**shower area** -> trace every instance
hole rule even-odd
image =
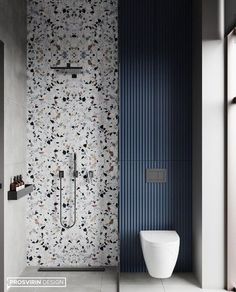
[[[27,148],[28,176],[36,188],[28,200],[28,228],[27,259],[28,265],[49,267],[74,265],[83,266],[115,266],[118,260],[117,231],[118,170],[117,163],[118,155],[117,148],[118,140],[117,49],[117,2],[107,1],[82,1],[73,1],[61,0],[56,2],[52,1],[28,1],[28,90],[27,107],[28,111],[27,130],[28,143]],[[54,66],[62,67],[69,63],[80,68],[75,77],[72,70],[55,70]],[[77,219],[76,226],[74,215],[77,208]],[[58,220],[61,208],[61,222]],[[76,209],[74,202],[77,193]]]
[[[28,1],[27,6],[27,155],[27,178],[36,188],[27,198],[27,233],[27,264],[26,275],[41,276],[50,271],[48,277],[61,270],[58,276],[63,276],[73,270],[78,280],[87,276],[80,270],[92,275],[85,285],[89,285],[93,276],[98,282],[96,291],[100,291],[99,282],[101,278],[107,277],[110,284],[116,283],[116,274],[118,263],[118,103],[118,43],[117,39],[118,29],[118,6],[117,1],[84,0],[78,1],[59,0],[59,1],[39,0],[41,1]],[[40,275],[38,269],[43,272]]]

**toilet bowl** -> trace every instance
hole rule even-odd
[[[142,250],[147,269],[150,275],[155,278],[169,278],[172,274],[178,257],[180,242],[179,236],[176,231],[141,231],[140,235]]]

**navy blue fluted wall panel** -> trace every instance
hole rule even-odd
[[[139,238],[139,230],[174,229],[179,233],[181,240],[180,252],[176,268],[177,271],[191,271],[192,261],[192,233],[191,162],[191,103],[192,65],[191,47],[192,17],[190,0],[141,0],[120,0],[119,23],[120,83],[120,175],[121,179],[120,198],[120,232],[121,248],[120,252],[121,270],[128,272],[140,272],[145,270]],[[145,183],[145,168],[166,168],[168,173],[167,182],[162,184],[154,183]]]

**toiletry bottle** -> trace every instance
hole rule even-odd
[[[21,175],[18,176],[18,181],[20,186],[19,188],[21,191],[22,187],[22,184]]]
[[[20,189],[23,189],[24,188],[23,184],[24,186],[24,183],[22,179],[22,175],[19,175],[19,177]]]
[[[19,177],[20,176],[16,176],[16,191],[17,191],[21,190],[21,185]]]
[[[21,187],[22,189],[25,188],[25,184],[23,180],[22,175],[20,175]]]
[[[16,191],[16,178],[15,176],[13,180],[11,177],[10,190],[11,191]]]
[[[14,178],[15,190],[18,191],[19,191],[19,187],[18,176],[15,176]]]

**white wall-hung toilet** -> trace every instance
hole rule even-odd
[[[167,278],[171,277],[172,273],[176,264],[179,252],[180,240],[179,236],[176,231],[141,231],[140,234],[141,243],[143,254],[147,269],[150,275],[155,278]]]

